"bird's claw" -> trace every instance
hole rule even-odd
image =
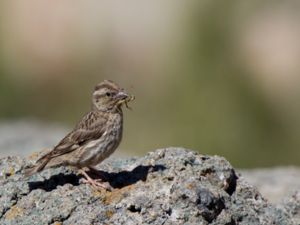
[[[88,180],[90,179],[83,178],[82,181],[84,184],[88,184],[92,185],[93,188],[97,190],[102,189],[106,189],[104,190],[111,191],[112,189],[112,188],[108,183],[104,183],[101,179],[97,179],[93,180],[94,179]]]

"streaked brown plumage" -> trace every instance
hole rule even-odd
[[[123,126],[123,119],[122,106],[135,98],[129,95],[122,89],[112,81],[105,80],[96,86],[92,98],[92,110],[84,116],[71,132],[64,137],[50,152],[38,159],[35,165],[25,171],[25,175],[29,176],[44,169],[54,167],[71,165],[80,169],[86,167],[91,168],[101,162],[112,154],[121,142]],[[99,182],[92,180],[83,170],[82,172],[88,182],[95,186],[102,186]]]

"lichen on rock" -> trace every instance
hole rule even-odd
[[[284,225],[299,224],[297,220],[300,195],[295,195],[292,200],[286,200],[286,205],[276,206],[269,204],[256,189],[246,182],[242,177],[238,177],[229,162],[222,157],[204,155],[182,148],[167,148],[154,151],[141,158],[119,159],[110,159],[99,165],[98,169],[104,178],[113,188],[112,192],[103,190],[97,191],[90,186],[81,182],[81,177],[71,168],[62,167],[46,170],[27,178],[22,175],[23,170],[32,162],[19,157],[11,157],[0,159],[0,166],[1,173],[0,182],[0,224],[61,224],[65,225],[78,224],[82,225],[89,224],[162,224],[166,225],[177,224],[249,225],[270,224],[280,224]]]

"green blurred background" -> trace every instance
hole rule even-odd
[[[186,1],[145,1],[133,0],[121,2],[103,1],[9,1],[3,0],[0,4],[0,121],[33,120],[43,121],[48,124],[57,123],[70,128],[89,110],[91,91],[96,84],[104,79],[114,80],[137,97],[131,105],[134,110],[125,112],[125,126],[124,137],[120,150],[129,155],[142,155],[157,148],[171,146],[181,146],[193,149],[205,154],[217,154],[226,157],[235,167],[254,167],[289,165],[300,165],[300,100],[300,2],[291,0],[283,1],[237,1],[233,0],[215,1],[210,0]]]

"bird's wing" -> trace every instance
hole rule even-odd
[[[57,144],[53,150],[38,160],[38,162],[46,158],[52,158],[71,152],[75,150],[89,141],[98,139],[102,136],[105,131],[106,124],[108,119],[105,115],[101,115],[97,112],[92,111],[85,115],[83,119],[79,122],[72,132],[71,132]]]

